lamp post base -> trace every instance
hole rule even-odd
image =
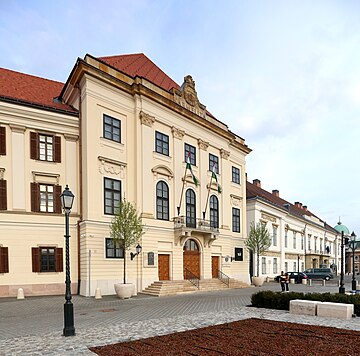
[[[344,286],[340,286],[339,289],[339,294],[345,294],[345,287]]]
[[[355,291],[356,291],[357,287],[357,285],[356,280],[352,280],[352,290]]]
[[[71,303],[67,303],[67,301],[64,305],[64,323],[63,336],[75,336],[74,318],[73,315],[73,304]]]

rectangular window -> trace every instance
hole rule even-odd
[[[40,184],[40,212],[54,212],[54,189],[53,185],[46,185]]]
[[[219,158],[216,156],[210,153],[209,156],[209,170],[212,171],[213,171],[213,167],[215,166],[215,171],[218,175],[219,171]]]
[[[116,142],[121,142],[121,121],[105,114],[103,116],[103,137]]]
[[[117,241],[116,244],[112,238],[107,238],[105,239],[106,247],[106,258],[116,258],[121,259],[119,258],[124,258],[124,250]]]
[[[156,152],[164,155],[169,156],[169,136],[156,131],[155,134],[155,150]]]
[[[239,184],[240,184],[240,169],[233,166],[232,169],[232,182]]]
[[[7,210],[7,181],[3,179],[0,179],[0,210]]]
[[[240,232],[240,209],[236,208],[232,208],[232,231],[235,232]]]
[[[4,127],[0,127],[0,155],[6,155],[6,128]]]
[[[61,185],[50,185],[35,183],[31,183],[31,211],[35,212],[52,213],[61,213],[61,204],[60,200],[61,190]]]
[[[293,262],[293,271],[297,271],[297,263],[295,262]]]
[[[285,270],[283,271],[288,272],[288,262],[285,262]]]
[[[308,235],[308,250],[311,251],[311,235]]]
[[[273,242],[272,240],[273,246],[277,246],[277,226],[274,226],[273,224]]]
[[[41,134],[34,132],[30,132],[30,158],[37,160],[54,162],[61,163],[61,137],[57,136]]]
[[[288,230],[285,230],[285,248],[289,247],[288,246]]]
[[[301,265],[301,271],[304,271],[305,269],[304,262],[302,262]]]
[[[296,249],[297,245],[296,236],[296,232],[293,232],[293,249]]]
[[[185,154],[184,161],[187,162],[189,158],[190,163],[192,166],[196,166],[196,148],[193,146],[186,143],[185,144]]]
[[[54,247],[42,246],[40,247],[32,247],[32,272],[63,272],[63,248]]]
[[[121,198],[121,181],[108,178],[104,178],[104,213],[107,214],[115,215],[119,206]]]
[[[262,274],[266,274],[266,257],[262,257],[262,265],[261,263],[262,269]]]
[[[9,272],[8,255],[8,247],[0,247],[0,273],[7,273]]]
[[[277,270],[278,272],[277,262],[277,258],[274,258],[273,261],[273,272],[274,274],[278,273]]]
[[[304,236],[306,235],[301,235],[301,250],[304,250],[304,239],[305,237]]]

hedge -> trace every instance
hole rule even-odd
[[[311,300],[325,302],[332,302],[339,303],[354,304],[354,313],[358,316],[360,316],[360,294],[350,295],[335,293],[337,294],[325,293],[309,293],[291,292],[285,293],[269,291],[260,291],[253,294],[251,298],[251,304],[253,307],[274,309],[283,310],[289,310],[290,300],[298,299],[307,300]]]

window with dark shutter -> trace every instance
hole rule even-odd
[[[39,188],[39,184],[37,183],[33,183],[32,181],[31,186],[31,211],[34,212],[39,212],[40,210],[40,202],[39,195],[40,193]]]
[[[0,210],[7,210],[7,182],[6,180],[0,179]]]
[[[0,155],[6,155],[6,128],[4,127],[0,127]]]
[[[59,136],[54,136],[54,162],[61,163],[61,137]]]
[[[30,158],[33,159],[38,160],[39,158],[39,149],[38,138],[38,134],[35,132],[30,132]]]
[[[0,247],[0,273],[8,273],[9,271],[8,254],[8,247]]]
[[[57,272],[63,272],[63,249],[61,248],[56,248],[56,254],[55,261],[56,265],[55,270]]]
[[[32,250],[32,272],[40,272],[40,251],[38,247],[33,247]]]
[[[60,198],[60,196],[62,192],[62,187],[59,185],[55,185],[54,188],[54,198],[53,196],[54,202],[54,212],[57,213],[62,213],[61,203]]]

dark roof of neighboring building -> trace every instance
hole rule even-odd
[[[0,99],[17,103],[63,111],[74,113],[77,112],[70,106],[62,103],[53,100],[58,97],[63,87],[63,83],[26,74],[14,71],[8,69],[0,68]]]
[[[276,206],[288,211],[290,214],[295,215],[302,217],[305,215],[309,217],[313,217],[320,220],[324,225],[327,230],[331,230],[332,232],[337,233],[335,229],[319,218],[306,208],[301,205],[301,207],[297,206],[282,198],[274,194],[265,190],[256,184],[246,181],[246,195],[247,199],[256,198],[260,198]],[[309,219],[305,221],[310,221]]]
[[[134,78],[137,76],[145,78],[149,81],[155,84],[165,90],[169,91],[173,88],[180,89],[180,86],[174,81],[155,64],[143,53],[139,53],[133,54],[111,56],[99,57],[97,59],[104,62],[122,72]]]

